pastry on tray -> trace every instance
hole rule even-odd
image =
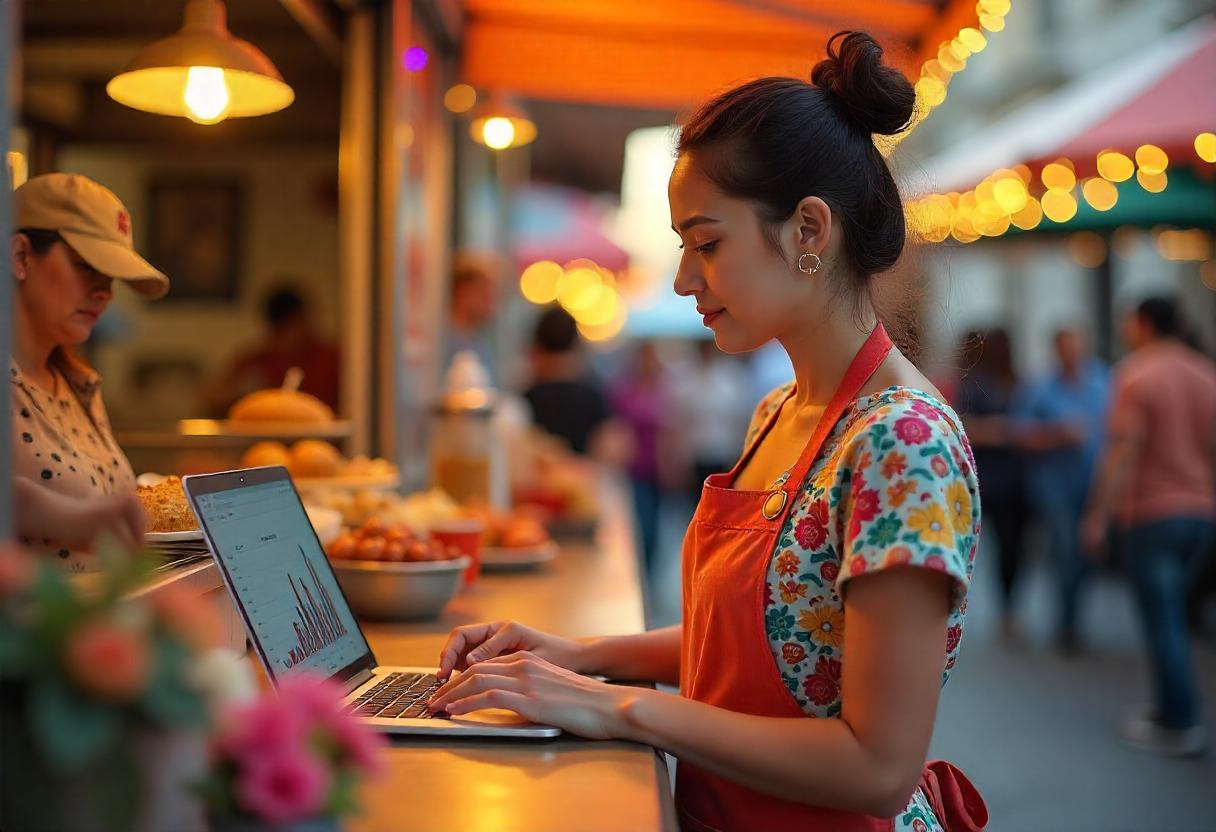
[[[155,485],[137,487],[137,495],[149,517],[149,531],[154,533],[194,531],[198,529],[197,521],[189,505],[183,489],[181,479],[176,476],[170,476]]]

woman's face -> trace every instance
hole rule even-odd
[[[805,275],[796,269],[801,230],[798,212],[778,230],[783,252],[778,252],[765,236],[753,206],[749,201],[731,198],[721,193],[699,169],[687,153],[679,158],[669,181],[669,201],[673,228],[681,239],[682,254],[673,287],[678,295],[694,297],[705,324],[713,331],[717,347],[727,353],[751,352],[808,320],[808,306],[820,302],[817,275]]]
[[[18,281],[18,297],[27,318],[39,337],[57,346],[79,345],[89,338],[97,321],[112,300],[112,279],[91,268],[67,243],[57,242],[41,256],[30,249],[17,256],[19,263],[14,264],[14,273],[25,278]]]

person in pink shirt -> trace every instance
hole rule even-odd
[[[1200,573],[1216,532],[1216,363],[1184,343],[1177,307],[1171,299],[1151,298],[1141,303],[1125,324],[1125,338],[1133,351],[1116,367],[1109,423],[1109,442],[1103,453],[1081,531],[1083,543],[1092,552],[1100,552],[1109,527],[1114,526],[1116,549],[1133,584],[1150,653],[1156,702],[1123,722],[1122,739],[1134,746],[1163,754],[1194,755],[1204,752],[1206,743],[1192,667],[1186,613],[1187,592]]]

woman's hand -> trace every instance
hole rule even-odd
[[[114,537],[127,551],[142,548],[146,526],[146,515],[134,491],[109,495],[71,496],[52,491],[23,477],[16,477],[13,484],[16,507],[15,523],[18,536],[34,539],[49,539],[72,548],[88,549],[102,536]]]
[[[623,714],[629,701],[639,693],[636,689],[606,684],[557,666],[528,651],[521,651],[479,662],[450,680],[434,694],[428,706],[432,712],[445,711],[454,717],[489,707],[510,710],[531,721],[553,725],[580,736],[596,739],[610,739],[624,736]]]
[[[576,641],[547,634],[512,621],[495,622],[457,627],[451,633],[440,655],[438,679],[448,679],[453,670],[465,670],[481,662],[521,651],[527,651],[539,658],[565,669],[579,671],[585,645]]]
[[[146,527],[146,515],[139,500],[134,493],[128,492],[102,496],[81,498],[69,505],[63,518],[62,539],[71,545],[88,548],[104,537],[113,537],[126,551],[135,551],[143,547]]]

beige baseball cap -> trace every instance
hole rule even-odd
[[[131,218],[123,203],[107,188],[82,175],[66,173],[51,173],[33,177],[13,192],[13,227],[56,231],[90,266],[108,277],[129,282],[138,293],[150,299],[162,298],[169,290],[169,279],[134,251]]]

